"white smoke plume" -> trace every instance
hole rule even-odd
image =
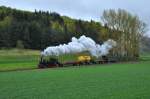
[[[64,54],[71,54],[83,52],[88,51],[92,56],[99,57],[105,55],[107,55],[109,52],[109,50],[116,46],[116,42],[115,41],[110,39],[102,44],[103,45],[96,44],[96,42],[90,38],[83,35],[84,36],[82,36],[78,39],[74,37],[73,36],[72,41],[67,44],[63,44],[62,46],[62,44],[58,46],[51,46],[46,48],[41,54],[44,56],[49,56],[53,55],[58,56]]]

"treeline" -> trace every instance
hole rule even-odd
[[[139,44],[140,38],[145,31],[146,24],[141,21],[138,17],[131,14],[124,10],[120,9],[116,11],[114,10],[105,10],[102,16],[103,23],[104,25],[103,26],[100,22],[90,21],[86,21],[74,19],[64,16],[60,16],[58,13],[52,12],[39,11],[35,10],[34,12],[24,11],[23,11],[2,6],[0,8],[0,48],[14,48],[14,47],[30,49],[38,49],[42,50],[48,46],[58,45],[61,44],[69,42],[70,40],[73,36],[78,37],[82,35],[84,35],[88,36],[92,38],[98,43],[102,43],[107,40],[110,39],[117,41],[117,47],[112,50],[111,55],[114,56],[118,57],[118,59],[129,60],[133,59],[137,59],[138,56],[139,58]]]
[[[111,9],[109,10],[105,10],[103,13],[102,19],[105,24],[107,24],[107,27],[112,30],[111,32],[113,37],[114,35],[118,45],[117,46],[113,51],[115,52],[113,53],[115,56],[123,58],[123,60],[134,60],[138,59],[140,50],[140,45],[141,39],[143,36],[143,35],[147,30],[147,26],[142,20],[141,21],[137,15],[134,15],[130,13],[125,10],[121,9],[115,10]]]
[[[13,9],[2,6],[0,8],[0,48],[6,48],[23,47],[29,49],[43,49],[48,46],[52,45],[56,45],[69,42],[72,36],[78,37],[84,34],[94,39],[98,42],[102,42],[102,41],[107,39],[107,37],[103,37],[103,31],[107,31],[107,30],[104,26],[103,28],[99,22],[89,21],[91,22],[73,19],[70,18],[65,16],[61,16],[57,13],[53,12],[53,13],[41,11],[30,12]]]
[[[149,55],[150,51],[150,37],[146,36],[143,36],[140,43],[140,53]]]

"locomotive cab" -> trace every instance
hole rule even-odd
[[[57,58],[51,57],[48,58],[50,59],[44,58],[42,55],[38,66],[40,68],[49,68],[58,67],[62,67],[63,64],[60,63]]]

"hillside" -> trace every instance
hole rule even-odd
[[[59,15],[58,13],[52,12],[38,11],[32,12],[19,10],[1,6],[0,9],[0,48],[10,48],[19,47],[31,49],[43,49],[47,46],[52,45],[57,45],[61,43],[65,43],[69,41],[70,41],[71,37],[74,36],[78,37],[84,34],[94,39],[99,42],[104,40],[108,38],[107,37],[103,38],[103,36],[101,34],[102,31],[107,31],[107,30],[104,26],[103,28],[99,22],[89,21],[91,22],[80,20],[72,19],[68,17]]]
[[[55,12],[43,11],[38,10],[40,11],[35,10],[34,12],[25,11],[1,6],[0,9],[0,49],[16,48],[23,49],[31,49],[42,50],[49,46],[54,46],[70,42],[70,41],[73,36],[78,38],[82,35],[86,35],[87,37],[91,37],[96,43],[101,44],[105,41],[109,39],[112,39],[117,42],[117,47],[113,49],[110,53],[111,56],[118,57],[119,60],[137,60],[139,56],[139,36],[144,33],[142,32],[144,31],[146,26],[145,23],[138,19],[138,17],[133,15],[127,11],[126,11],[122,9],[118,9],[118,11],[112,10],[105,11],[103,12],[108,12],[103,14],[103,19],[105,19],[105,22],[103,22],[104,26],[99,22],[92,21],[86,21],[74,19],[71,18],[66,16],[62,16],[59,14]],[[114,16],[112,14],[113,12]],[[123,17],[120,16],[125,16]],[[138,24],[135,23],[140,23]],[[135,25],[132,24],[137,24]]]

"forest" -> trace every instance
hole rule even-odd
[[[74,19],[66,16],[62,16],[59,14],[55,12],[43,11],[39,10],[39,11],[35,10],[34,12],[20,10],[7,7],[3,6],[0,6],[0,49],[11,48],[33,49],[42,50],[48,46],[53,46],[66,43],[70,41],[73,36],[76,37],[80,37],[81,35],[85,35],[92,38],[93,39],[98,43],[102,44],[105,41],[109,39],[113,39],[113,40],[117,41],[117,47],[113,49],[110,55],[116,57],[119,59],[127,60],[136,59],[139,57],[139,42],[140,38],[145,31],[146,24],[141,21],[138,17],[131,14],[124,10],[120,9],[117,11],[112,10],[112,9],[104,11],[104,12],[101,18],[102,18],[103,22],[98,22],[91,20],[92,21],[87,21],[79,19]]]

